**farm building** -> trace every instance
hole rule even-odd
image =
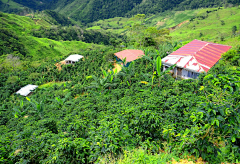
[[[176,64],[176,66],[172,71],[174,77],[178,77],[186,79],[191,78],[197,78],[201,72],[206,72],[218,62],[221,57],[222,54],[228,51],[231,47],[232,46],[228,46],[214,43],[196,40],[193,40],[193,41],[187,44],[181,48],[162,59],[163,68],[163,72],[164,71],[171,66],[175,64]]]
[[[18,94],[19,94],[23,96],[27,96],[31,94],[33,90],[34,90],[39,86],[35,85],[33,85],[29,84],[25,86],[15,93]]]
[[[125,57],[126,59],[126,61],[125,66],[128,67],[131,62],[137,59],[143,57],[141,56],[145,55],[143,51],[141,50],[124,50],[119,52],[118,52],[114,54],[116,58],[117,61],[120,62],[118,61],[123,61],[124,59]]]
[[[84,57],[82,55],[74,54],[72,55],[71,55],[64,60],[66,64],[74,64],[80,60],[80,59]]]

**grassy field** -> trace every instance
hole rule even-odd
[[[139,23],[141,22],[133,19],[135,18],[126,18],[120,17],[116,17],[114,18],[107,19],[96,21],[98,22],[93,22],[89,28],[87,28],[87,30],[90,29],[105,30],[111,32],[117,33],[120,34],[125,32],[127,27],[134,24],[135,23]]]
[[[200,12],[205,12],[206,9],[199,9],[197,10],[175,11],[169,11],[161,13],[154,15],[147,16],[143,22],[144,22],[146,26],[150,27],[154,26],[160,28],[168,28],[173,27],[179,24],[184,21],[188,20],[195,16]],[[135,19],[133,18],[135,17],[130,18],[117,17],[113,18],[107,19],[97,21],[92,23],[90,27],[86,29],[100,29],[109,31],[117,33],[121,33],[126,31],[126,27],[133,25],[135,23],[140,23],[140,21]]]
[[[169,34],[173,37],[173,40],[183,40],[183,41],[196,39],[225,44],[229,44],[230,45],[235,46],[239,45],[240,41],[239,33],[240,23],[240,8],[238,7],[232,7],[234,8],[229,8],[223,9],[209,13],[207,17],[205,19],[197,18],[192,21],[189,22],[182,25],[181,27],[177,28],[173,31]],[[234,36],[232,32],[233,25],[237,27],[236,35]],[[197,15],[206,15],[206,12],[202,11]]]
[[[39,60],[45,60],[45,61],[53,59],[60,60],[62,57],[67,56],[72,53],[77,53],[82,50],[98,46],[90,43],[87,43],[79,41],[57,41],[45,38],[38,38],[30,36],[29,36],[25,38],[25,46],[29,53],[29,55],[33,57],[32,60],[36,61]],[[50,45],[53,45],[53,47],[50,47]]]
[[[239,38],[240,30],[240,7],[233,7],[231,8],[223,8],[219,9],[215,8],[210,8],[193,10],[179,11],[169,11],[149,16],[143,21],[147,27],[154,26],[160,28],[169,28],[175,27],[175,29],[171,31],[170,35],[172,38],[172,40],[183,41],[190,41],[194,39],[202,40],[235,46],[239,45],[240,41],[240,36]],[[141,23],[133,18],[128,18],[116,17],[109,19],[101,20],[92,23],[88,29],[104,30],[116,33],[123,33],[127,31],[127,27],[136,23]],[[236,35],[233,37],[232,32],[233,25],[237,27]],[[192,21],[189,21],[194,18],[196,18]]]

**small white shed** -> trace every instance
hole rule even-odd
[[[39,86],[35,85],[33,85],[29,84],[25,86],[15,93],[18,94],[19,94],[23,96],[27,96],[34,90]]]
[[[66,63],[67,64],[75,64],[75,62],[77,62],[82,58],[84,57],[82,55],[74,54],[72,55],[71,55],[64,60]]]

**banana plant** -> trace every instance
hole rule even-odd
[[[151,52],[149,49],[145,49],[144,53],[146,54],[142,56],[144,57],[143,58],[149,61],[153,66],[153,72],[154,74],[154,70],[156,67],[156,62],[157,58],[159,55],[160,54],[158,50],[155,51],[157,52]]]
[[[159,79],[158,86],[159,88],[160,86],[161,77],[166,74],[170,72],[176,65],[176,64],[171,66],[163,72],[161,71],[162,61],[161,63],[161,58],[162,57],[158,56],[155,62],[156,67],[156,71],[155,72],[154,70],[152,75],[148,73],[149,74],[142,74],[142,75],[148,82],[143,81],[140,83],[144,83],[148,85],[151,85],[153,89],[154,83],[154,78],[158,78]],[[153,71],[155,67],[153,65]]]
[[[153,74],[153,76],[157,76],[159,80],[158,85],[159,88],[160,86],[161,77],[169,72],[171,71],[169,70],[171,70],[177,65],[175,64],[171,66],[163,72],[161,72],[161,67],[162,65],[161,58],[159,55],[156,61],[156,67],[157,73],[156,70]]]
[[[118,74],[118,76],[122,76],[123,78],[127,79],[127,83],[130,87],[131,83],[131,77],[134,76],[135,72],[133,68],[134,64],[134,61],[132,61],[128,67],[125,66],[126,62],[126,58],[124,58],[123,61],[120,62],[124,64],[121,64],[122,69],[121,70]]]
[[[35,111],[34,112],[38,114],[40,118],[43,118],[43,113],[44,105],[43,101],[37,102],[36,100],[28,98],[27,96],[26,98],[29,102]]]
[[[90,85],[90,86],[86,88],[97,88],[100,92],[100,94],[103,94],[105,88],[106,89],[107,87],[116,86],[115,82],[114,84],[113,82],[112,84],[115,74],[116,76],[117,70],[113,71],[113,70],[109,72],[106,72],[105,70],[101,71],[103,72],[103,78],[99,78],[94,75],[85,77],[88,79],[92,78],[94,80]]]
[[[22,99],[19,104],[19,106],[13,108],[14,113],[12,114],[16,117],[14,118],[23,117],[27,112],[29,107],[24,108],[24,103]]]
[[[142,81],[139,83],[146,84],[148,86],[150,86],[149,90],[150,88],[150,90],[153,88],[154,84],[154,80],[155,76],[153,76],[150,74],[142,74],[144,73],[140,74],[145,78],[146,81]]]
[[[71,92],[70,92],[66,94],[64,98],[60,99],[62,98],[57,97],[55,98],[55,102],[59,103],[58,104],[58,108],[61,108],[65,103],[67,99],[71,96]],[[64,84],[65,84],[65,83],[64,82]]]

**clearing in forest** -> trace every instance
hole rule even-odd
[[[53,82],[50,82],[43,84],[37,88],[41,88],[39,89],[43,88],[52,87],[50,86],[56,85],[60,86],[65,83],[67,82],[71,82],[69,81],[61,81],[63,82],[59,81],[61,82],[51,81]]]
[[[122,68],[120,64],[117,64],[115,61],[113,65],[114,67],[113,69],[114,73],[117,68],[117,73],[121,71]],[[110,70],[109,69],[109,71],[110,71]]]
[[[55,64],[55,65],[60,72],[62,69],[61,65],[65,65],[66,63],[64,60],[60,62]]]

